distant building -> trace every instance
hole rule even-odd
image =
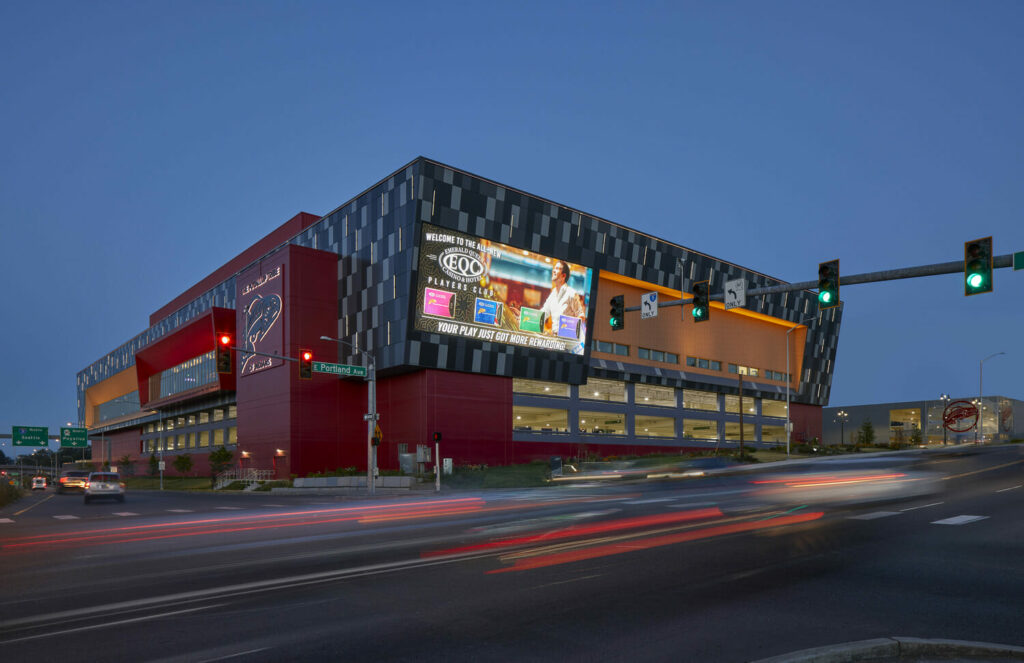
[[[930,444],[951,443],[1004,443],[1016,439],[1024,439],[1024,402],[998,395],[984,396],[979,425],[976,406],[978,395],[943,400],[913,401],[823,408],[823,443],[829,445],[843,443],[848,445],[856,443],[859,430],[865,421],[871,421],[875,435],[875,444],[884,445],[908,442],[915,430],[919,430],[923,441]],[[944,412],[949,421],[944,425]]]
[[[710,321],[695,324],[687,307],[648,307],[658,316],[641,319],[640,310],[627,312],[624,330],[610,328],[609,299],[622,293],[627,308],[640,306],[643,294],[656,292],[659,304],[689,298],[693,283],[710,279],[712,296],[721,297],[727,281],[742,280],[748,290],[784,282],[645,233],[419,157],[323,217],[300,213],[150,315],[147,327],[77,374],[78,414],[89,430],[94,460],[194,454],[196,471],[205,472],[205,455],[218,446],[229,447],[243,466],[287,476],[367,465],[367,382],[318,371],[303,380],[293,359],[308,348],[317,362],[367,367],[371,355],[376,367],[380,467],[395,469],[412,458],[429,463],[435,433],[441,435],[441,455],[463,463],[501,464],[556,456],[645,454],[733,446],[739,442],[784,445],[789,389],[794,441],[821,437],[821,409],[828,401],[843,307],[819,311],[814,292],[802,291],[748,297],[744,306],[728,309],[713,301]],[[235,348],[231,373],[217,373],[216,339],[227,332]],[[709,220],[678,220],[681,241],[695,225]],[[623,196],[678,195],[671,191],[622,191]]]

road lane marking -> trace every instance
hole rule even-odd
[[[166,510],[170,512],[181,513],[192,513],[195,511],[188,509],[168,509]]]
[[[277,504],[264,504],[260,506],[269,507],[283,508],[287,505]]]
[[[184,614],[221,607],[227,604],[212,604],[210,605],[170,612],[164,612],[157,614],[147,616],[102,623],[89,626],[67,629],[60,631],[39,634],[6,640],[2,640],[3,644],[8,644],[67,634],[99,629],[164,618],[176,615]]]
[[[905,509],[901,509],[901,512],[906,512],[915,510],[940,505],[945,503],[943,502],[936,502],[938,503],[933,503],[919,506],[911,507]]]
[[[942,477],[942,480],[949,480],[961,478],[984,472],[1000,469],[1014,465],[1024,463],[1024,460],[1017,460],[1008,463],[959,474]]]
[[[1001,489],[996,491],[994,491],[998,493],[1021,488],[1024,484],[1020,485],[1013,486],[1009,488]]]
[[[959,516],[953,517],[932,522],[931,524],[948,525],[961,525],[989,518],[987,516],[965,515],[961,515]]]
[[[214,507],[218,510],[241,510],[242,508],[243,507],[231,506],[217,506],[219,507]]]
[[[887,517],[890,516],[899,515],[899,512],[881,511],[847,517],[850,519],[865,520],[869,520]]]
[[[1,520],[0,518],[0,523],[12,523],[15,521],[14,520],[7,518],[2,518]]]
[[[52,517],[60,520],[64,520],[79,519],[79,517],[78,516],[70,515],[56,515]]]
[[[140,514],[133,512],[114,512],[113,515],[125,517],[130,516],[136,516]]]
[[[657,498],[643,499],[631,500],[623,502],[625,504],[643,504],[658,503],[663,502],[674,501],[679,498],[673,497],[666,497],[662,498]]]

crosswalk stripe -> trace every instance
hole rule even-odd
[[[1,520],[0,518],[0,523],[11,523],[15,522],[11,519],[7,518],[2,518]]]
[[[898,515],[900,514],[898,512],[882,511],[875,512],[853,516],[849,516],[849,519],[865,520],[869,520],[891,516]]]
[[[932,524],[949,525],[960,525],[989,518],[987,516],[965,515],[961,515],[932,522]]]

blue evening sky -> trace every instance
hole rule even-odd
[[[0,214],[6,290],[0,345],[6,354],[0,387],[0,431],[19,425],[60,426],[75,419],[75,373],[147,327],[148,315],[299,211],[324,214],[420,154],[793,283],[815,279],[818,262],[840,257],[844,275],[961,260],[964,240],[993,235],[997,255],[1024,250],[1024,2],[746,2],[70,2],[10,0],[0,4],[0,122],[4,135],[0,172]],[[1022,399],[1024,271],[996,270],[995,293],[965,298],[959,274],[842,288],[845,312],[833,382],[831,406],[977,394],[981,358],[1006,351],[984,364],[984,391]]]

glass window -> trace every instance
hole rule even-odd
[[[185,426],[185,418],[183,417],[177,417],[176,422],[176,427],[181,428]]]
[[[237,426],[231,426],[228,430],[228,435],[227,444],[233,444],[231,445],[237,444]]]
[[[193,426],[196,424],[196,417],[194,414],[190,414],[189,416],[188,414],[187,421],[188,425]]]
[[[209,447],[210,443],[210,431],[200,431],[198,435],[199,439],[199,447],[204,448]]]
[[[675,438],[675,420],[671,417],[660,417],[641,415],[636,415],[634,419],[634,432],[637,437],[662,437]]]
[[[586,433],[613,435],[626,435],[624,413],[618,412],[591,412],[579,411],[579,432]]]
[[[687,356],[686,359],[686,366],[691,367],[696,367],[697,362],[696,358],[691,356]]]
[[[730,363],[728,365],[728,372],[734,374],[738,373],[738,367],[736,364]]]
[[[758,377],[759,375],[759,370],[756,368],[751,367],[750,369],[749,367],[749,375],[753,377]]]
[[[184,449],[186,446],[186,434],[180,434],[176,436],[176,445],[175,445],[177,449]]]
[[[213,432],[213,446],[224,446],[224,429],[215,429]]]
[[[604,341],[600,341],[595,339],[594,343],[596,351],[609,354],[613,352],[613,344],[609,342]]]
[[[228,408],[228,415],[227,415],[229,419],[237,419],[237,409],[236,405],[230,405]]]
[[[146,430],[147,433],[153,433],[155,429],[155,424],[151,423],[147,425]]]
[[[738,395],[725,395],[725,412],[735,414],[739,413],[739,404],[740,400]],[[750,396],[744,396],[743,403],[744,415],[752,415],[756,414],[756,407],[755,398]]]
[[[650,350],[646,348],[638,348],[638,359],[650,359]]]
[[[702,359],[698,359],[698,368],[707,369],[710,367],[710,363],[708,359],[706,359],[700,358]]]
[[[714,392],[709,392],[685,389],[683,391],[683,408],[713,411],[719,411],[718,400],[718,394]]]
[[[744,366],[738,366],[738,374],[743,375],[748,375],[748,367]]]
[[[673,353],[666,353],[666,357],[665,362],[671,363],[678,364],[679,360],[678,355]]]
[[[579,387],[580,399],[608,401],[613,402],[626,402],[626,384],[623,382],[595,378],[591,378],[586,384]]]
[[[721,363],[722,362],[714,360],[710,361],[710,368],[711,370],[720,371],[721,369]]]
[[[197,434],[193,433],[186,434],[187,442],[187,447],[193,450],[196,446],[196,435]]]
[[[733,440],[738,441],[740,438],[740,426],[739,422],[725,422],[725,440]],[[748,423],[744,422],[743,427],[743,438],[745,442],[754,442],[754,437],[755,427],[753,423]]]
[[[684,419],[683,424],[683,435],[684,439],[693,439],[716,440],[718,436],[718,423],[712,420],[692,419]]]
[[[764,442],[785,443],[786,439],[785,430],[785,426],[767,425],[763,425],[761,428],[761,441]]]
[[[534,407],[517,406],[513,405],[513,431],[555,432],[568,433],[568,410]]]
[[[165,423],[166,429],[169,430],[173,430],[174,428],[174,422],[173,417],[172,419],[168,419]]]
[[[786,401],[781,401],[762,399],[762,415],[766,416],[784,418],[786,415]]]
[[[213,422],[222,421],[224,418],[224,412],[222,408],[215,408],[213,411]]]
[[[210,419],[209,411],[201,411],[199,414],[199,423],[202,424],[209,423]]]
[[[614,352],[616,355],[625,356],[629,356],[629,346],[618,344],[614,344]]]
[[[570,397],[570,389],[568,384],[547,382],[517,378],[513,378],[513,391],[516,393],[523,393],[547,396]]]
[[[651,350],[651,359],[655,361],[664,362],[665,358],[664,352],[659,350]]]
[[[665,407],[676,407],[676,401],[675,390],[670,387],[657,386],[653,385],[637,384],[635,387],[635,402],[639,405],[647,405]]]

